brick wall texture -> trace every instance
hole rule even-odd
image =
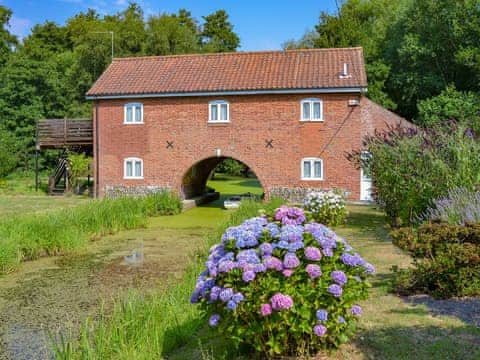
[[[351,150],[361,148],[363,136],[375,129],[383,129],[404,120],[358,94],[301,94],[249,95],[210,97],[169,97],[159,98],[96,100],[94,104],[96,185],[99,196],[116,194],[123,189],[144,189],[168,188],[178,192],[181,196],[191,196],[200,191],[209,173],[220,159],[216,158],[218,149],[222,157],[231,157],[248,165],[256,174],[264,189],[266,196],[284,191],[298,194],[309,188],[321,189],[340,188],[347,191],[351,200],[358,200],[360,196],[360,172],[346,159],[345,154]],[[301,100],[306,98],[320,98],[323,102],[324,122],[301,122]],[[323,158],[324,179],[316,181],[301,181],[301,159],[307,157]],[[208,124],[208,103],[213,100],[227,100],[230,105],[230,124]],[[124,158],[137,157],[144,160],[144,178],[140,180],[124,180]],[[144,124],[124,124],[124,104],[130,102],[143,102]],[[360,106],[349,106],[349,100],[360,99]],[[167,141],[173,143],[173,148],[167,148]],[[273,148],[266,146],[271,139]]]

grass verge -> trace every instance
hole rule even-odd
[[[145,226],[147,217],[152,216],[173,214],[181,211],[181,203],[178,197],[168,192],[161,192],[142,198],[129,198],[107,199],[89,202],[70,209],[64,209],[50,212],[41,215],[33,214],[13,217],[7,220],[0,221],[0,275],[16,270],[21,261],[33,259],[48,255],[55,255],[71,251],[84,245],[93,238],[116,232],[120,230],[129,229]]]
[[[274,200],[267,204],[263,204],[251,201],[244,201],[239,209],[231,214],[228,220],[221,224],[217,229],[206,236],[201,250],[192,255],[191,262],[181,281],[171,285],[164,291],[155,293],[145,297],[133,292],[123,300],[115,305],[112,314],[102,316],[98,322],[87,322],[82,329],[79,341],[60,341],[56,346],[55,351],[57,359],[157,359],[191,340],[192,334],[196,334],[204,324],[198,309],[190,304],[190,296],[198,275],[203,269],[203,263],[211,245],[218,242],[222,234],[227,227],[238,224],[249,217],[256,216],[260,208],[274,208],[279,206],[279,201]]]

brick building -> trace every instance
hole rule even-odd
[[[115,59],[87,93],[87,98],[93,100],[95,177],[97,196],[114,196],[120,193],[137,194],[169,188],[188,198],[202,193],[209,175],[218,163],[226,158],[234,158],[244,163],[254,171],[262,185],[267,196],[280,195],[297,200],[309,189],[341,188],[347,191],[351,200],[368,199],[370,181],[344,157],[347,151],[361,148],[363,135],[404,120],[362,96],[368,90],[362,48],[339,49],[321,49],[126,58]]]

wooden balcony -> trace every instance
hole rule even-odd
[[[93,146],[93,121],[90,119],[46,119],[37,121],[36,134],[36,149],[39,150],[46,149],[73,148],[77,147],[90,148]]]

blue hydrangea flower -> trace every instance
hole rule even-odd
[[[220,315],[216,314],[214,314],[210,317],[209,321],[209,325],[212,327],[214,327],[218,326],[219,323],[221,318],[220,319]]]
[[[231,300],[237,303],[238,303],[242,301],[244,301],[244,299],[245,299],[243,294],[239,292],[235,293],[232,297]]]
[[[327,321],[328,319],[328,311],[323,309],[318,309],[316,313],[316,316],[319,321]]]
[[[228,310],[234,311],[237,307],[238,303],[232,300],[229,300],[226,306]]]
[[[283,225],[280,232],[280,238],[279,236],[280,241],[285,241],[290,243],[303,240],[304,227],[300,225]]]

